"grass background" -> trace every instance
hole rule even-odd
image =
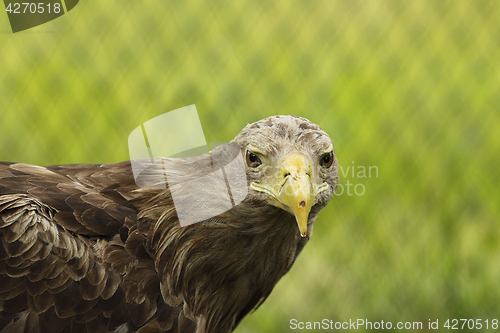
[[[11,34],[7,15],[0,15],[0,159],[41,165],[92,162],[114,162],[128,159],[127,135],[142,122],[168,111],[196,103],[208,141],[230,141],[246,124],[274,114],[302,115],[319,124],[331,135],[344,173],[349,167],[378,166],[378,177],[360,178],[350,172],[341,176],[341,184],[364,184],[365,195],[337,195],[316,221],[314,236],[289,274],[283,278],[263,306],[244,320],[236,332],[290,332],[289,320],[316,321],[326,318],[337,321],[361,318],[373,321],[423,321],[440,319],[440,325],[448,318],[498,319],[500,268],[499,192],[500,112],[500,4],[497,0],[417,1],[376,0],[370,1],[309,0],[176,1],[84,0],[65,16],[25,32]]]

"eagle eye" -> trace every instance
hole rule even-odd
[[[330,153],[327,153],[321,157],[320,164],[322,167],[327,168],[331,167],[332,164],[334,159],[333,156],[333,152],[328,152]]]
[[[255,168],[262,164],[262,163],[259,157],[255,154],[249,151],[247,151],[246,158],[247,165],[252,168]]]

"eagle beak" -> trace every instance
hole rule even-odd
[[[269,194],[272,198],[270,203],[277,207],[285,210],[295,216],[301,236],[303,237],[307,236],[308,226],[308,219],[311,208],[315,204],[318,193],[327,189],[329,185],[325,182],[318,186],[312,179],[311,167],[307,158],[299,154],[294,154],[285,158],[280,167],[280,173],[278,178],[273,179],[271,184],[251,183],[250,187],[255,190]]]
[[[315,202],[315,194],[312,189],[311,174],[311,168],[309,162],[301,155],[295,154],[286,158],[281,165],[282,173],[284,177],[284,182],[280,188],[278,196],[280,203],[284,205],[286,210],[295,216],[301,236],[304,237],[307,235],[307,226],[309,213]]]

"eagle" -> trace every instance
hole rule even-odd
[[[229,143],[237,148],[243,162],[247,189],[244,199],[226,211],[198,222],[181,226],[170,187],[138,187],[130,161],[110,164],[77,164],[48,166],[44,167],[20,163],[0,162],[0,332],[141,332],[225,333],[233,331],[245,316],[263,303],[281,277],[287,273],[311,236],[314,222],[320,210],[327,205],[338,183],[337,161],[331,139],[319,126],[302,117],[281,115],[265,118],[247,126]],[[150,172],[174,172],[203,159],[171,158],[168,170]],[[202,187],[183,194],[186,201],[199,190],[217,197],[220,187]],[[193,215],[211,205],[194,200]],[[223,155],[225,147],[208,153]]]

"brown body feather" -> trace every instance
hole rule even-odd
[[[142,189],[136,186],[129,161],[115,164],[69,165],[42,167],[16,163],[0,163],[0,332],[188,332],[231,332],[245,315],[264,301],[280,278],[288,271],[310,237],[301,238],[292,215],[261,200],[260,194],[252,195],[230,210],[206,221],[183,227],[179,225],[169,189]],[[332,183],[332,188],[325,201],[313,207],[310,216],[310,230],[318,212],[327,202],[336,183]]]

